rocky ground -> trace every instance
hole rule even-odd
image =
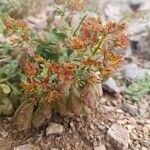
[[[104,97],[97,102],[97,106],[90,116],[75,116],[71,117],[65,116],[61,116],[58,114],[54,114],[52,119],[48,121],[44,126],[39,129],[33,129],[29,131],[21,132],[17,131],[12,122],[12,118],[0,118],[0,150],[150,150],[150,95],[146,94],[139,100],[135,102],[125,96],[123,85],[125,84],[126,86],[138,81],[144,77],[146,72],[150,72],[150,53],[149,44],[150,46],[148,31],[150,25],[149,12],[146,10],[150,10],[150,6],[148,1],[133,0],[128,3],[127,0],[123,1],[114,0],[110,1],[98,1],[98,5],[102,10],[97,12],[92,12],[92,15],[101,15],[110,20],[114,20],[118,21],[121,20],[129,14],[129,18],[128,22],[129,28],[130,47],[125,52],[125,61],[120,73],[113,74],[115,75],[103,83]],[[53,14],[55,7],[51,5],[36,15],[28,17],[26,20],[32,28],[36,28],[38,31],[42,31],[47,25],[47,20],[49,16]],[[80,20],[80,12],[74,12],[71,21],[72,25],[76,26]],[[59,16],[55,16],[54,25],[61,23]],[[146,19],[143,20],[138,16],[146,12]]]

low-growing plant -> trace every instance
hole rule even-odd
[[[147,73],[144,79],[139,80],[137,83],[134,83],[130,85],[127,87],[125,87],[125,97],[130,100],[134,101],[138,101],[142,99],[144,96],[150,92],[150,73]]]
[[[33,45],[31,39],[31,35],[30,31],[24,21],[19,20],[15,20],[9,17],[5,18],[7,19],[2,20],[0,25],[1,29],[0,34],[1,38],[0,43],[0,90],[0,116],[8,116],[13,115],[13,114],[15,110],[19,105],[21,101],[19,98],[21,94],[21,92],[19,89],[19,83],[21,80],[21,65],[24,61],[25,59],[24,58],[26,53],[29,52],[29,48]]]
[[[94,18],[84,17],[84,18],[79,25],[75,31],[71,34],[63,33],[57,30],[52,30],[52,33],[48,34],[55,38],[44,38],[37,41],[37,50],[36,54],[31,55],[27,57],[23,67],[24,74],[21,85],[24,90],[23,98],[24,100],[17,110],[14,116],[14,120],[19,129],[23,130],[33,126],[38,127],[42,125],[46,120],[50,118],[52,114],[51,112],[54,111],[58,112],[62,114],[88,114],[91,110],[95,108],[96,104],[96,100],[100,98],[102,95],[101,81],[108,77],[112,72],[118,68],[123,60],[122,56],[114,52],[113,49],[118,49],[126,47],[128,43],[128,39],[125,33],[126,28],[125,23],[116,23],[110,22],[106,23],[102,22],[99,18]]]

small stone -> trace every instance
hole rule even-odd
[[[126,65],[125,66],[122,72],[123,76],[127,81],[131,82],[135,82],[139,80],[144,79],[147,72],[149,75],[150,71],[147,69],[140,68],[135,64],[128,64]]]
[[[52,148],[49,150],[59,150],[56,148]]]
[[[95,129],[93,124],[90,124],[90,129],[94,130]]]
[[[128,7],[122,2],[124,1],[118,1],[117,3],[114,1],[109,1],[109,3],[106,3],[104,8],[104,12],[103,12],[105,16],[108,20],[118,21],[122,20],[124,16],[123,14],[128,11]]]
[[[127,128],[130,133],[135,127],[131,125],[127,125]]]
[[[41,150],[39,148],[34,146],[35,145],[29,144],[24,144],[26,145],[21,145],[14,148],[14,150]]]
[[[121,90],[120,89],[117,85],[114,79],[110,77],[110,78],[107,79],[103,84],[103,89],[109,92],[118,93],[119,94]]]
[[[1,131],[0,132],[0,136],[1,134],[2,138],[6,138],[8,136],[8,132],[7,132],[3,130]]]
[[[147,31],[147,26],[146,28],[147,24],[136,20],[137,21],[134,21],[130,22],[129,26],[128,27],[128,31],[129,39],[132,41],[141,41],[141,37],[142,39],[143,35],[144,37]]]
[[[140,150],[147,150],[147,148],[146,147],[142,147],[142,149]]]
[[[138,109],[135,107],[126,103],[124,103],[122,107],[122,110],[125,112],[130,114],[130,115],[134,117],[138,115]]]
[[[51,122],[47,128],[46,129],[46,134],[47,136],[53,134],[60,134],[64,131],[64,127],[60,124]]]
[[[118,113],[122,113],[124,112],[120,109],[117,109],[116,112]]]
[[[116,150],[126,150],[128,147],[129,138],[129,134],[127,130],[123,127],[120,125],[116,123],[112,125],[109,129],[107,133],[107,138],[108,142],[110,142],[114,146]]]
[[[107,101],[106,98],[102,97],[101,98],[99,102],[101,104],[107,103],[105,102]]]
[[[149,146],[150,148],[150,139],[149,141],[147,140],[143,140],[139,143],[142,143],[140,144],[148,148]]]
[[[72,130],[73,131],[77,130],[76,129],[73,122],[70,122],[70,126]]]
[[[101,146],[94,147],[94,150],[106,150],[105,145],[101,145]]]

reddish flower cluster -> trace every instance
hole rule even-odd
[[[20,36],[21,36],[23,41],[28,41],[30,39],[29,30],[26,23],[24,21],[20,20],[15,20],[9,17],[7,17],[5,21],[5,26],[8,32],[9,33],[14,34],[19,31],[20,31]]]
[[[85,48],[90,44],[90,45],[97,44],[97,43],[103,35],[104,36],[108,37],[111,36],[115,44],[114,46],[122,48],[125,48],[128,44],[128,38],[124,33],[124,32],[126,29],[126,24],[124,23],[115,23],[111,22],[111,21],[105,24],[101,24],[103,23],[97,18],[87,18],[82,24],[80,29],[81,35],[73,37],[70,42],[70,47],[75,50],[77,50]]]
[[[113,52],[112,48],[126,48],[128,44],[128,37],[125,35],[126,25],[125,23],[114,23],[110,21],[110,22],[103,24],[100,19],[96,18],[88,18],[82,22],[80,29],[80,33],[79,35],[75,35],[70,41],[70,45],[71,49],[76,50],[78,50],[79,55],[86,55],[87,58],[81,61],[81,65],[90,66],[88,67],[92,66],[98,71],[100,71],[101,75],[101,77],[106,76],[112,73],[113,70],[117,68],[121,63],[123,59],[122,56],[114,52]],[[108,43],[112,43],[112,47],[110,44]],[[108,48],[106,50],[105,46],[106,47]]]
[[[77,67],[75,64],[71,63],[65,63],[61,65],[59,65],[55,63],[50,63],[49,66],[49,71],[51,71],[53,73],[58,75],[59,79],[63,81],[68,80],[73,80],[73,77]]]
[[[38,66],[37,65],[32,63],[27,62],[23,65],[25,66],[23,67],[26,75],[29,76],[34,77],[38,74],[39,70]]]
[[[97,99],[102,96],[101,85],[101,81],[108,76],[115,70],[119,67],[123,59],[123,57],[112,50],[115,48],[125,48],[128,43],[128,39],[124,32],[126,27],[124,23],[115,23],[111,22],[105,23],[101,22],[101,20],[97,18],[87,18],[86,20],[82,20],[80,25],[69,40],[69,45],[72,51],[67,48],[64,50],[65,56],[60,57],[57,63],[52,60],[46,60],[40,56],[34,54],[34,55],[29,58],[30,61],[25,63],[23,68],[26,76],[27,80],[22,83],[22,86],[25,90],[28,96],[31,98],[37,97],[36,100],[34,98],[34,105],[35,103],[37,108],[40,104],[50,104],[51,107],[55,105],[54,109],[58,108],[60,112],[64,111],[68,111],[73,113],[78,114],[83,111],[89,111],[90,108],[94,108],[96,104]],[[8,22],[8,27],[12,28],[11,27],[11,23]],[[20,27],[25,26],[22,24],[20,24]]]
[[[27,97],[33,97],[37,95],[38,95],[37,101],[42,103],[44,102],[48,102],[50,103],[58,100],[62,98],[58,91],[53,88],[52,82],[49,77],[48,74],[44,77],[40,79],[38,76],[41,74],[41,69],[39,66],[41,63],[46,66],[44,67],[49,67],[50,71],[54,73],[60,73],[59,71],[59,67],[57,64],[53,63],[51,64],[47,63],[45,59],[40,56],[36,55],[35,54],[32,61],[36,61],[34,62],[27,61],[24,65],[23,67],[26,77],[27,77],[27,81],[24,81],[21,85],[26,92]]]
[[[76,50],[84,48],[85,44],[83,39],[82,41],[82,38],[78,37],[73,37],[70,42],[70,47]]]

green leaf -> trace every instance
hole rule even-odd
[[[0,97],[0,117],[1,115],[4,116],[9,116],[13,115],[14,111],[14,109],[10,99],[6,97]]]
[[[7,64],[0,68],[0,78],[4,79],[5,78],[10,78],[15,77],[13,76],[17,74],[18,65],[18,61],[16,60],[12,60],[11,62]]]
[[[0,84],[0,88],[1,88],[4,94],[9,94],[11,91],[10,87],[8,85],[4,84]]]

